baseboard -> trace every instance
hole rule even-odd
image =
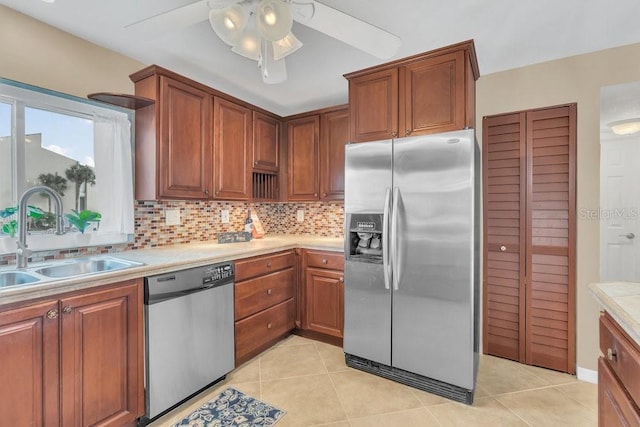
[[[598,374],[597,370],[592,370],[584,368],[578,366],[576,371],[577,379],[587,382],[595,384],[599,383],[598,382]]]

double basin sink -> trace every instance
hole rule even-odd
[[[64,279],[130,268],[142,265],[142,263],[122,259],[113,257],[91,257],[87,258],[70,259],[36,266],[23,270],[12,270],[0,271],[0,288],[12,286],[35,284],[41,282],[56,279]]]

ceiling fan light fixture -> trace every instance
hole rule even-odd
[[[211,26],[220,39],[221,39],[227,44],[233,46],[238,43],[247,21],[244,9],[240,4],[234,4],[224,9],[211,9],[209,12],[209,19]]]
[[[257,22],[258,28],[262,37],[269,41],[273,42],[283,39],[286,35],[290,33],[293,23],[293,17],[289,5],[282,0],[261,0],[258,6],[257,15]]]
[[[640,118],[633,118],[629,119],[616,121],[609,123],[609,126],[615,134],[620,135],[627,135],[634,134],[640,131]]]
[[[277,41],[272,42],[273,46],[274,58],[275,60],[279,60],[287,56],[296,51],[303,46],[303,43],[298,40],[291,31],[287,36]]]
[[[259,61],[261,49],[261,40],[260,36],[255,28],[247,28],[242,34],[237,43],[231,48],[232,52],[253,60]]]

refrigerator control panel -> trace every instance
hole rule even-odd
[[[347,259],[358,262],[375,263],[382,263],[382,258],[383,244],[382,240],[383,220],[383,215],[378,213],[367,213],[365,214],[347,214],[348,236]]]

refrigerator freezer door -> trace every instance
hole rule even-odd
[[[392,308],[392,366],[468,389],[474,389],[473,306],[473,297],[474,147],[475,141],[473,130],[394,140],[394,191],[397,195],[393,205],[397,207],[397,249],[394,253],[394,284],[398,289],[393,291]]]
[[[385,265],[353,261],[345,258],[345,294],[344,335],[343,344],[345,353],[350,354],[388,365],[391,363],[391,291],[385,288]],[[345,149],[345,202],[346,228],[350,223],[351,215],[360,213],[381,214],[385,213],[385,197],[390,191],[392,183],[392,141],[379,141],[347,145]],[[345,242],[345,256],[348,252],[348,242]],[[349,238],[349,230],[345,230],[345,239]],[[383,224],[388,224],[388,218],[384,218]]]

